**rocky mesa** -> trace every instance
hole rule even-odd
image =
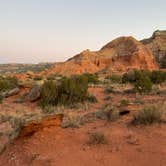
[[[86,50],[77,55],[63,63],[58,64],[54,66],[54,67],[47,71],[46,70],[47,74],[55,74],[55,73],[63,75],[69,75],[87,73],[85,72],[91,73],[95,73],[100,71],[104,69],[108,70],[110,73],[113,72],[125,72],[131,69],[145,69],[154,70],[158,68],[158,66],[154,58],[150,49],[148,48],[143,44],[132,37],[120,37],[116,39],[107,44],[98,51],[94,51]]]

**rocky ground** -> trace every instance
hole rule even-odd
[[[150,126],[136,126],[131,123],[133,116],[147,104],[157,104],[165,110],[165,94],[152,94],[143,96],[125,93],[123,92],[131,86],[121,86],[116,84],[114,88],[115,92],[113,93],[105,93],[103,87],[93,87],[89,88],[89,92],[93,94],[97,97],[98,101],[97,103],[86,103],[75,108],[58,108],[50,114],[45,114],[36,103],[24,102],[26,103],[20,103],[14,102],[27,90],[23,90],[18,94],[8,98],[0,105],[1,109],[1,114],[8,112],[7,113],[9,119],[3,120],[0,125],[1,131],[0,142],[6,146],[4,146],[0,156],[0,166],[30,166],[28,165],[41,166],[85,166],[90,165],[103,166],[105,165],[118,166],[122,165],[127,166],[145,166],[149,165],[154,166],[165,166],[166,160],[166,133],[164,132],[166,129],[165,120],[163,123]],[[100,111],[111,107],[110,105],[115,107],[122,112],[126,111],[126,114],[122,114],[116,121],[112,122],[107,120],[103,117],[97,118],[97,115],[102,112]],[[91,133],[98,133],[103,134],[106,141],[104,144],[88,144]],[[13,117],[17,118],[17,123],[12,121]],[[18,119],[22,119],[21,123],[23,123],[21,127]],[[127,104],[121,101],[123,100],[128,100]],[[161,91],[165,91],[165,86],[163,86]],[[13,142],[11,138],[17,138]],[[59,111],[59,115],[55,114]]]

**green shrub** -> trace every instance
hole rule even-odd
[[[3,100],[3,96],[1,94],[0,96],[0,104],[2,104]]]
[[[90,145],[107,144],[108,141],[107,140],[104,134],[99,132],[92,132],[94,133],[89,133],[89,139],[87,143]]]
[[[128,77],[128,74],[126,72],[124,75],[123,73],[122,79],[122,83],[126,83],[131,82]]]
[[[46,81],[42,87],[41,90],[41,99],[40,103],[42,107],[44,107],[48,105],[54,105],[52,106],[59,105],[72,105],[75,103],[82,102],[86,100],[87,98],[88,92],[87,94],[88,86],[87,80],[85,77],[79,76],[77,76],[73,78],[64,78],[59,81],[59,83],[57,83],[53,81]]]
[[[94,95],[90,94],[87,96],[87,101],[91,102],[92,103],[97,103],[98,101],[96,97]]]
[[[81,76],[81,77],[85,77],[83,78],[87,79],[88,83],[94,84],[98,84],[99,83],[98,76],[95,74],[86,73]]]
[[[41,76],[36,76],[34,79],[34,80],[39,81],[43,79]]]
[[[8,77],[4,78],[0,78],[0,92],[12,89],[18,86],[18,82],[17,78],[13,77]]]
[[[119,75],[113,74],[110,76],[108,76],[105,78],[111,80],[112,83],[122,83],[122,77]]]
[[[51,75],[47,77],[47,80],[54,80],[55,78],[55,76],[53,75]]]
[[[135,71],[130,71],[130,72],[123,74],[122,79],[122,83],[131,83],[135,82],[136,78],[135,77]]]
[[[136,71],[131,71],[127,73],[125,73],[122,77],[122,83],[134,83],[141,77],[139,76],[145,77],[150,79],[152,83],[159,84],[165,81],[166,81],[166,72],[162,71],[151,71],[153,72],[146,70],[134,70]]]
[[[166,81],[166,72],[160,71],[153,71],[151,75],[151,81],[155,84],[159,84],[165,81]]]
[[[134,84],[135,90],[141,94],[150,92],[152,89],[152,85],[153,85],[149,77],[143,72],[139,71],[135,71],[135,74],[136,80]]]
[[[135,116],[134,120],[134,124],[141,124],[148,125],[156,123],[160,123],[161,122],[162,114],[156,107],[146,107],[148,108],[144,108],[144,110],[140,112]]]
[[[88,83],[87,79],[85,77],[81,76],[77,76],[74,78],[65,78],[61,80],[61,84],[59,88],[60,90],[60,97],[61,103],[65,105],[65,104],[69,105],[75,103],[85,101],[87,97]]]
[[[114,93],[113,87],[109,86],[105,88],[105,93]]]
[[[120,102],[121,107],[122,106],[126,106],[130,104],[129,100],[125,99],[122,99]]]
[[[59,93],[58,91],[58,87],[56,83],[52,81],[46,81],[43,85],[41,89],[41,99],[40,103],[42,107],[48,106],[51,105],[57,105],[57,101]]]
[[[161,68],[166,68],[166,52],[165,55],[162,59],[161,64]]]

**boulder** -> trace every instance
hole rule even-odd
[[[38,101],[36,100],[40,99],[41,95],[41,87],[39,85],[35,85],[35,87],[34,85],[28,94],[27,93],[26,99],[31,102]]]
[[[8,97],[16,95],[20,92],[20,89],[19,88],[15,88],[9,91],[4,93],[3,95],[6,97]]]

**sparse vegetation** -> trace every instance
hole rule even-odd
[[[39,81],[43,79],[42,76],[37,76],[33,79],[36,81]]]
[[[0,104],[2,104],[3,100],[3,96],[1,94],[0,96]]]
[[[126,99],[122,99],[120,102],[121,107],[122,106],[126,106],[130,104],[130,101]]]
[[[17,87],[18,86],[18,82],[17,78],[13,77],[1,77],[0,80],[0,92],[12,89]]]
[[[89,133],[89,139],[87,143],[90,145],[96,145],[103,144],[107,144],[108,142],[106,137],[103,133],[99,132],[91,132],[93,133]]]
[[[122,83],[122,77],[120,75],[113,74],[110,76],[108,76],[105,78],[109,80],[113,83]]]
[[[142,99],[138,98],[136,98],[134,102],[136,104],[143,105],[145,103]]]
[[[114,122],[115,121],[120,118],[118,117],[120,116],[119,113],[120,112],[116,109],[114,108],[109,111],[107,112],[106,113],[108,121]]]
[[[119,117],[119,110],[115,107],[110,104],[107,104],[103,106],[102,111],[99,115],[98,113],[98,118],[100,118],[100,115],[102,120],[104,116],[104,120],[105,119],[112,122],[117,120]]]
[[[166,53],[162,60],[161,64],[161,68],[166,68]]]
[[[112,96],[106,96],[104,99],[105,101],[113,99],[110,97]]]
[[[47,80],[54,80],[55,78],[55,76],[53,75],[51,75],[47,77]]]
[[[46,106],[43,110],[44,113],[49,114],[54,113],[55,112],[55,108],[51,106]]]
[[[113,87],[111,86],[109,86],[105,88],[105,93],[114,93]]]
[[[158,71],[153,71],[151,75],[151,81],[155,84],[159,84],[165,81],[166,81],[166,72]]]
[[[122,79],[122,83],[131,83],[135,82],[136,78],[135,77],[135,71],[130,71],[130,72],[123,74]]]
[[[148,125],[156,123],[160,123],[162,118],[162,112],[158,110],[155,106],[151,106],[153,107],[148,107],[144,108],[144,110],[138,113],[134,118],[134,124],[139,124]]]
[[[91,102],[92,103],[97,103],[98,101],[96,97],[94,95],[90,94],[87,96],[87,101]]]
[[[84,121],[82,116],[81,116],[70,116],[66,117],[62,124],[62,127],[65,128],[76,128],[81,127],[79,126],[84,124]]]
[[[87,79],[87,82],[91,84],[98,84],[99,82],[98,76],[96,74],[86,73],[81,76],[82,77],[86,77],[83,79]]]
[[[43,108],[44,107],[51,105],[57,105],[58,92],[58,88],[55,82],[51,81],[46,81],[43,85],[41,89],[41,99],[40,104]]]
[[[59,83],[57,83],[53,81],[46,81],[42,87],[41,92],[41,99],[40,103],[42,107],[44,107],[50,105],[56,106],[57,105],[72,105],[75,103],[82,102],[86,100],[87,98],[88,92],[87,94],[88,87],[88,83],[86,78],[81,76],[76,76],[72,78],[64,78],[59,81]]]
[[[149,93],[152,89],[152,85],[153,85],[150,79],[147,75],[146,72],[136,71],[135,72],[135,76],[136,80],[134,84],[135,90],[141,94],[145,93]]]
[[[159,84],[166,81],[166,72],[162,71],[151,71],[153,72],[146,70],[134,70],[136,71],[132,71],[124,74],[122,78],[122,82],[125,83],[129,82],[130,83],[134,83],[141,77],[145,79],[147,79],[148,78],[151,82],[155,84]]]

